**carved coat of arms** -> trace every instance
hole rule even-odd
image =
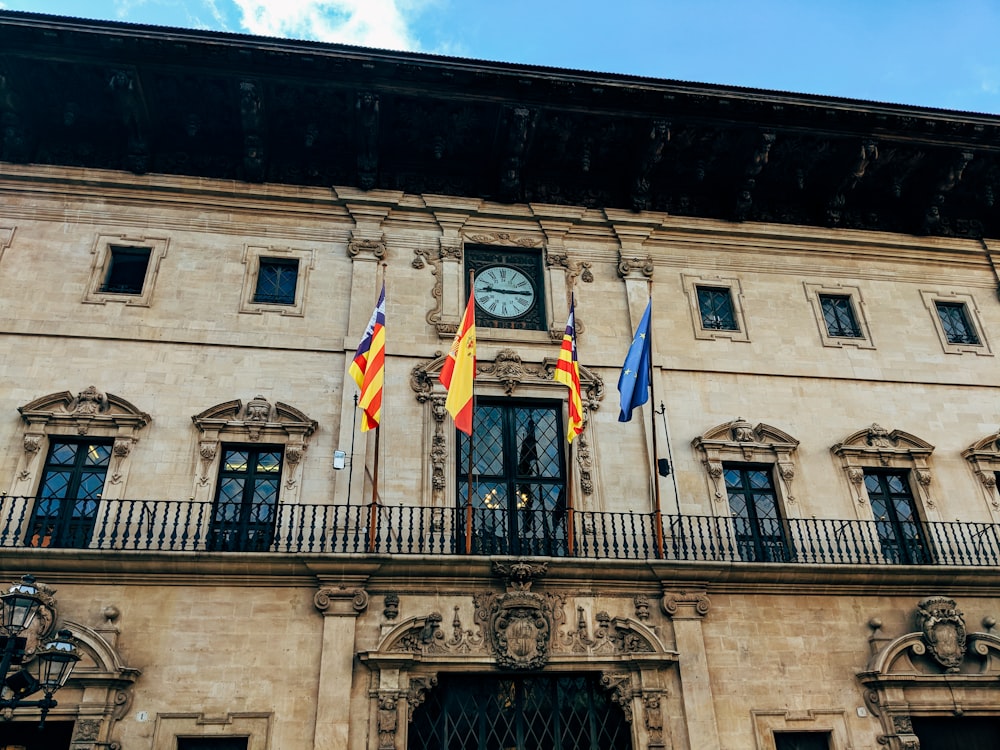
[[[955,600],[944,597],[930,597],[918,603],[917,619],[927,647],[933,657],[950,672],[957,672],[964,658],[966,649],[966,629],[962,612],[958,610]]]

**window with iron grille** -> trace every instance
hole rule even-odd
[[[734,310],[730,288],[697,286],[697,295],[702,327],[706,329],[734,331],[739,329]]]
[[[871,505],[878,537],[883,554],[887,561],[894,564],[930,564],[932,560],[925,538],[924,529],[917,512],[917,507],[909,483],[909,472],[904,470],[864,469],[864,481]]]
[[[53,438],[50,445],[26,541],[29,546],[82,548],[88,546],[95,524],[99,504],[112,452],[112,440],[77,440],[62,438]]]
[[[630,726],[622,710],[592,675],[538,675],[498,678],[491,675],[441,675],[439,685],[428,693],[427,700],[415,710],[409,732],[408,750],[422,750],[503,748],[507,750],[628,750],[632,747]]]
[[[223,446],[208,546],[213,550],[232,551],[267,551],[272,543],[280,487],[283,450],[281,446],[263,445],[259,446]]]
[[[980,345],[980,339],[971,323],[965,304],[959,303],[936,301],[935,304],[938,316],[949,344],[957,344]]]
[[[483,399],[475,409],[472,484],[473,553],[481,554],[566,555],[566,488],[561,411],[559,402],[491,401]],[[460,431],[457,467],[458,504],[460,513],[467,510],[469,438]]]
[[[135,247],[111,246],[107,266],[107,270],[99,291],[103,293],[138,295],[142,294],[150,257],[151,249],[147,247]]]
[[[830,750],[830,733],[825,731],[820,732],[777,732],[774,734],[775,750]]]
[[[863,336],[854,309],[851,297],[847,295],[840,295],[820,294],[819,298],[824,319],[828,334],[832,337],[858,338]]]
[[[736,546],[741,560],[752,562],[768,562],[785,561],[789,559],[789,550],[778,502],[778,498],[773,484],[770,466],[762,465],[723,463],[724,478],[733,522]]]
[[[298,259],[260,257],[259,262],[258,275],[253,302],[267,304],[293,305],[295,303],[298,274]]]

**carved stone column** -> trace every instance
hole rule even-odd
[[[703,591],[665,591],[662,601],[663,610],[672,620],[674,629],[685,717],[690,748],[711,748],[720,746],[711,681],[708,669],[702,622],[710,607],[709,599]]]
[[[321,657],[314,742],[314,750],[342,750],[349,747],[350,712],[356,619],[367,607],[369,598],[367,592],[358,585],[340,585],[320,587],[314,598],[315,607],[324,615],[323,641]]]

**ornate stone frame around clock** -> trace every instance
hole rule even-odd
[[[221,443],[256,443],[281,445],[284,449],[284,461],[280,502],[284,504],[294,504],[298,502],[300,490],[300,465],[309,444],[308,439],[318,427],[318,423],[293,406],[277,401],[273,403],[259,395],[244,404],[240,399],[223,402],[191,417],[200,434],[198,445],[198,470],[192,493],[194,501],[213,502],[220,460],[219,449]]]
[[[454,476],[446,467],[453,465],[456,448],[454,429],[446,429],[445,390],[437,380],[447,355],[438,352],[434,359],[414,367],[410,374],[410,385],[418,402],[425,407],[423,444],[430,460],[425,464],[425,475],[420,485],[423,489],[422,505],[443,509],[448,506],[448,498],[455,497]],[[556,360],[548,357],[538,364],[525,363],[514,349],[505,348],[498,351],[494,360],[477,360],[476,386],[478,395],[521,396],[541,398],[565,398],[566,387],[552,379]],[[576,477],[578,491],[588,497],[595,495],[600,484],[597,477],[597,464],[591,446],[590,414],[598,409],[605,393],[604,383],[599,375],[580,364],[580,372],[584,420],[584,430],[576,439],[573,453],[577,464]]]
[[[550,324],[547,332],[496,329],[481,329],[479,338],[505,341],[559,341],[564,334],[564,314],[558,301],[564,300],[568,311],[569,291],[577,278],[586,283],[594,281],[590,262],[572,259],[563,247],[548,247],[540,233],[528,233],[448,230],[446,222],[442,222],[444,232],[438,248],[415,247],[412,266],[417,269],[429,267],[435,279],[432,291],[433,307],[426,313],[426,320],[444,340],[453,336],[461,319],[464,305],[463,291],[466,286],[463,276],[464,243],[537,250],[542,256],[544,271],[545,318]],[[584,324],[577,318],[577,332],[584,330]]]
[[[989,435],[977,441],[963,451],[962,456],[968,461],[981,489],[994,523],[1000,523],[1000,496],[997,485],[997,477],[1000,472],[1000,431]]]
[[[912,716],[995,716],[1000,693],[1000,637],[990,632],[965,633],[964,620],[954,601],[943,597],[929,597],[918,604],[917,630],[892,639],[881,636],[881,621],[874,617],[869,624],[873,632],[869,640],[871,655],[865,670],[857,674],[867,709],[881,722],[883,733],[878,739],[879,746],[891,750],[920,750],[919,738],[913,733]],[[942,601],[946,607],[945,622],[961,634],[962,657],[956,662],[939,663],[930,632],[942,618],[934,617],[933,606]]]

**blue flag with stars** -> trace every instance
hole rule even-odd
[[[649,398],[651,345],[650,339],[651,297],[635,333],[633,340],[624,362],[618,384],[621,411],[619,417],[620,422],[631,421],[633,409],[647,402]]]

